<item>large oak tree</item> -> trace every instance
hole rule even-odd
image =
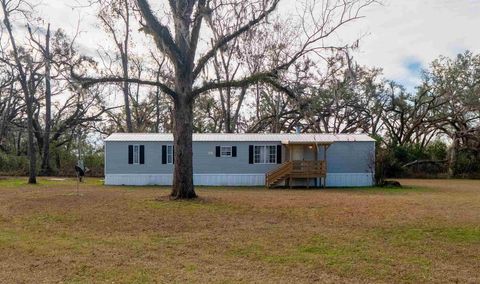
[[[23,10],[23,6],[29,6],[27,3],[21,0],[15,2],[13,1],[1,0],[0,2],[3,14],[3,23],[7,31],[8,36],[14,61],[14,66],[18,75],[18,79],[20,83],[26,105],[27,119],[28,145],[29,167],[29,176],[28,183],[32,184],[36,184],[36,152],[34,140],[34,131],[33,126],[34,112],[34,108],[33,104],[34,100],[34,91],[32,87],[33,84],[29,84],[33,76],[28,76],[28,70],[31,69],[32,63],[30,61],[26,63],[22,62],[21,49],[18,45],[13,29],[11,18],[17,14],[24,15],[28,13]],[[36,72],[30,72],[31,75]]]
[[[173,118],[174,130],[175,162],[171,197],[175,199],[188,199],[196,197],[193,181],[192,152],[193,112],[195,99],[202,94],[213,90],[245,87],[255,83],[269,84],[274,88],[291,96],[297,95],[294,90],[282,84],[282,78],[291,66],[298,60],[312,53],[318,54],[319,50],[334,48],[325,44],[325,40],[344,25],[360,17],[360,11],[376,0],[306,1],[302,2],[303,12],[296,22],[292,19],[292,24],[296,24],[303,33],[296,41],[292,39],[291,46],[294,51],[281,62],[250,73],[247,68],[236,80],[200,80],[200,75],[209,73],[208,67],[218,53],[243,35],[268,24],[268,18],[279,6],[280,0],[236,0],[222,1],[200,0],[168,0],[168,9],[162,5],[162,1],[137,0],[136,4],[141,18],[142,30],[153,39],[158,49],[168,60],[174,74],[174,83],[170,84],[148,79],[119,77],[99,78],[78,77],[86,86],[99,83],[116,83],[129,82],[160,87],[172,99],[174,106]],[[236,18],[227,33],[220,36],[214,34],[205,23],[216,22],[211,19],[219,16],[228,21],[227,15]],[[157,4],[153,8],[150,4]]]

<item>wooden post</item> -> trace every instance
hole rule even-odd
[[[315,152],[315,162],[318,162],[318,149],[319,151],[318,144],[316,143],[312,146],[314,146]],[[316,189],[318,187],[318,183],[319,181],[318,176],[315,176],[314,185]]]
[[[287,147],[289,152],[289,161],[292,162],[292,150],[289,143],[288,145],[287,143]],[[290,176],[288,179],[288,188],[292,189],[292,180]]]
[[[325,167],[327,166],[327,152],[328,146],[326,145],[324,145],[324,159]],[[326,181],[327,169],[325,168],[325,176],[323,182],[323,187],[326,188]]]
[[[328,145],[324,145],[324,161],[328,160],[327,159],[327,157],[326,152],[328,147],[326,146]]]

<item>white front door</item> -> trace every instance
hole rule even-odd
[[[292,160],[296,161],[300,161],[304,160],[304,149],[303,145],[296,145],[292,146]]]

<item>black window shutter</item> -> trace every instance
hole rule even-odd
[[[220,157],[221,155],[221,150],[220,146],[216,146],[216,157]]]
[[[277,164],[282,164],[282,145],[277,145]]]
[[[144,145],[140,145],[140,164],[145,164],[145,147]]]
[[[128,148],[128,164],[133,164],[133,145],[129,145]]]
[[[232,146],[232,157],[237,157],[237,146]]]
[[[249,145],[249,164],[253,164],[254,162],[254,147],[253,145]]]
[[[172,149],[172,163],[175,164],[175,147],[173,144]]]
[[[167,162],[167,147],[166,145],[162,145],[162,164],[166,164]]]

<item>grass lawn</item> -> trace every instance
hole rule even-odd
[[[326,282],[330,283],[359,282],[480,282],[480,181],[440,180],[403,180],[406,189],[358,189],[286,190],[203,188],[197,189],[201,199],[194,201],[166,201],[169,189],[154,187],[104,187],[99,180],[89,179],[80,190],[81,195],[75,195],[75,184],[72,180],[60,181],[40,179],[40,185],[26,185],[26,179],[1,179],[0,184],[0,277],[2,283],[22,282],[109,283],[190,282],[214,283],[237,282],[282,283]]]

